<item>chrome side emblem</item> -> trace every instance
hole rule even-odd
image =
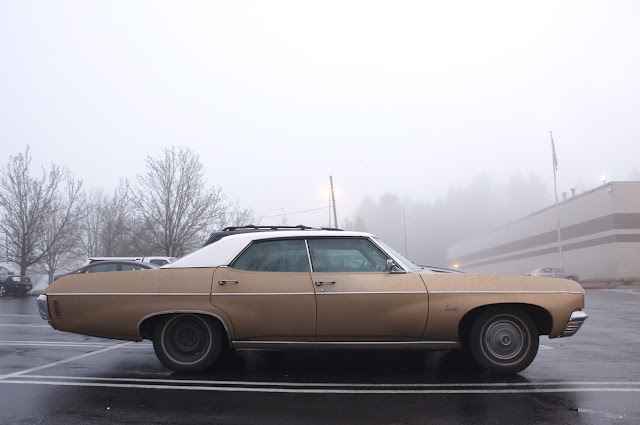
[[[458,309],[458,307],[457,306],[453,307],[452,308],[449,304],[445,305],[443,309],[439,310],[442,311],[457,311]]]

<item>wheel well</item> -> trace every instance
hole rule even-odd
[[[153,314],[142,319],[138,326],[138,334],[143,339],[153,340],[154,328],[157,321],[168,316],[171,316],[181,314],[193,314],[207,318],[216,325],[220,326],[226,337],[227,345],[229,345],[229,333],[227,327],[219,317],[210,313],[193,311],[172,311],[170,312],[165,312]]]
[[[532,318],[537,328],[540,335],[547,335],[550,333],[553,323],[551,314],[545,309],[539,306],[529,304],[509,303],[502,304],[485,305],[474,309],[468,312],[462,319],[459,325],[459,332],[460,340],[464,344],[475,318],[485,310],[491,308],[517,309],[526,313]]]

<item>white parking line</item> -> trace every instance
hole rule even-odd
[[[40,366],[0,376],[0,382],[4,382],[4,379],[22,375],[58,365],[67,363],[78,360],[98,354],[113,350],[133,343],[132,341],[112,346],[99,350],[65,359],[54,362]]]
[[[579,387],[535,388],[479,388],[477,384],[462,384],[467,388],[438,388],[435,384],[433,388],[411,389],[380,388],[372,389],[368,388],[352,389],[340,387],[336,388],[292,388],[280,387],[208,386],[140,384],[113,382],[97,382],[33,380],[4,380],[0,379],[0,383],[62,386],[109,388],[127,388],[182,391],[208,391],[231,392],[270,393],[302,393],[325,394],[494,394],[559,393],[611,392],[640,392],[640,386],[626,387],[617,382],[618,387],[603,386]],[[562,383],[567,386],[572,383]],[[408,385],[404,387],[417,387]]]
[[[50,325],[43,325],[27,324],[7,323],[0,323],[0,327],[16,327],[35,328],[50,328]]]
[[[157,383],[169,384],[216,385],[224,385],[233,386],[248,385],[258,387],[262,386],[269,387],[273,386],[294,387],[334,387],[347,388],[351,387],[362,388],[390,387],[401,388],[417,387],[424,388],[459,388],[492,387],[526,387],[539,386],[543,387],[562,386],[640,386],[640,381],[621,382],[617,381],[606,382],[590,381],[580,381],[572,382],[562,381],[533,383],[529,382],[520,382],[508,383],[504,382],[488,383],[390,383],[383,384],[377,383],[321,383],[287,382],[249,381],[200,380],[178,379],[123,378],[114,377],[110,378],[102,377],[64,376],[46,375],[27,375],[23,378],[47,380],[68,380],[106,382],[110,381],[115,382],[144,383],[148,384]]]
[[[0,346],[42,346],[60,348],[77,347],[98,348],[102,348],[116,346],[117,344],[95,341],[97,342],[72,342],[50,341],[4,341],[0,340]],[[128,346],[125,348],[148,349],[153,345],[151,343],[141,343]]]

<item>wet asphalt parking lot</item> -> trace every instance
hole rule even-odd
[[[541,337],[539,354],[531,366],[520,374],[509,376],[495,376],[477,370],[455,352],[305,352],[241,351],[228,354],[209,372],[196,375],[176,374],[163,367],[156,358],[150,341],[135,343],[87,337],[55,331],[39,317],[34,297],[0,298],[0,424],[333,424],[337,423],[398,424],[640,424],[640,288],[607,290],[587,290],[585,310],[590,317],[577,335],[564,339]]]

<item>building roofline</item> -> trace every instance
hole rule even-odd
[[[492,229],[474,236],[463,239],[452,244],[448,247],[456,246],[455,245],[481,237],[514,224],[520,222],[554,208],[556,207],[555,203],[549,206],[548,206],[517,219],[497,227],[492,228]],[[566,199],[558,202],[558,206],[569,203],[578,198],[591,194],[609,187],[628,184],[640,186],[640,181],[612,181],[603,184],[592,189],[588,190]]]

